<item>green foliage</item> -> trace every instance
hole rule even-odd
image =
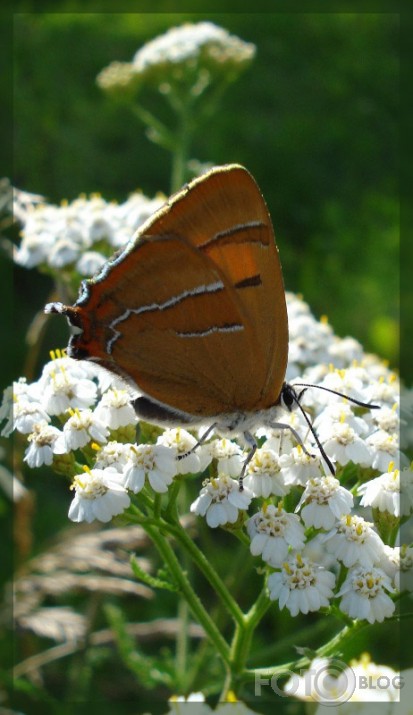
[[[151,576],[143,569],[139,565],[135,557],[131,557],[131,561],[130,561],[133,574],[136,578],[152,588],[162,589],[172,591],[177,591],[177,587],[169,581]]]
[[[139,682],[145,683],[146,688],[150,690],[162,684],[171,687],[173,686],[173,680],[168,675],[164,666],[157,668],[157,658],[149,658],[145,653],[140,653],[133,638],[130,637],[127,632],[125,619],[121,609],[108,605],[105,609],[108,621],[116,636],[119,653],[125,665],[134,675]]]

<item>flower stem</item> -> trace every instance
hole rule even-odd
[[[168,524],[167,529],[176,539],[191,557],[193,561],[209,582],[233,618],[238,624],[242,625],[244,621],[244,615],[236,602],[208,560],[190,537],[185,530],[178,522],[174,524]]]
[[[316,650],[314,656],[323,657],[330,657],[335,655],[341,651],[345,642],[350,641],[360,630],[368,625],[364,621],[359,621],[347,626],[346,626],[334,636],[325,644]],[[254,680],[258,676],[271,678],[274,675],[279,675],[289,671],[295,671],[300,668],[304,668],[309,665],[310,659],[307,655],[298,660],[271,667],[244,670],[242,674],[243,679],[248,680]]]
[[[229,656],[229,647],[193,589],[172,548],[159,527],[151,526],[145,523],[145,529],[152,540],[160,555],[166,564],[175,582],[179,587],[194,616],[198,622],[204,629],[213,645],[224,661],[228,664]]]
[[[230,659],[230,670],[225,681],[223,690],[221,693],[221,700],[225,701],[228,694],[229,690],[235,690],[235,685],[234,681],[243,670],[250,652],[250,648],[255,629],[269,607],[271,603],[265,588],[264,588],[248,613],[244,615],[242,623],[237,623],[231,646]]]
[[[175,659],[176,663],[176,672],[178,681],[182,689],[185,690],[186,677],[188,666],[188,637],[189,611],[188,602],[181,596],[178,603],[177,614],[178,621],[180,625],[176,639],[176,655]]]
[[[133,108],[135,115],[147,126],[147,133],[150,140],[168,150],[172,152],[175,150],[175,138],[171,132],[167,129],[165,125],[161,122],[150,112],[137,103]]]

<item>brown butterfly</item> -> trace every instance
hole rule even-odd
[[[64,314],[75,329],[68,346],[68,355],[74,359],[90,360],[121,376],[141,394],[134,401],[136,412],[143,419],[164,425],[208,425],[222,435],[243,434],[250,447],[248,462],[257,446],[252,433],[258,426],[290,429],[302,445],[300,437],[291,426],[278,421],[282,408],[290,410],[297,405],[306,387],[299,393],[285,381],[288,352],[288,320],[281,267],[269,212],[255,180],[245,168],[234,164],[215,168],[194,180],[173,196],[143,225],[125,249],[108,261],[98,275],[83,282],[79,297],[73,307],[54,302],[45,306],[45,312]],[[315,434],[316,441],[332,471],[332,467]]]

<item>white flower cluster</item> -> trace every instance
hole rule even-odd
[[[169,30],[146,44],[136,52],[131,63],[115,61],[101,71],[97,78],[97,83],[102,89],[111,91],[135,88],[143,82],[152,84],[163,93],[169,93],[175,82],[182,88],[189,81],[192,95],[200,95],[211,82],[221,74],[232,77],[251,62],[255,54],[255,45],[247,43],[211,22],[201,22],[196,24],[188,23]]]
[[[201,53],[205,53],[218,63],[229,61],[244,62],[255,55],[255,45],[244,42],[237,37],[229,34],[226,30],[210,22],[201,22],[196,24],[188,23],[176,28],[171,28],[164,34],[145,44],[143,48],[137,51],[133,59],[133,64],[137,72],[143,72],[148,66],[168,63],[177,64],[196,61]]]
[[[123,203],[108,202],[98,195],[94,195],[89,198],[82,196],[69,203],[64,203],[60,206],[42,203],[33,204],[27,208],[23,217],[22,238],[20,246],[16,249],[14,257],[15,262],[27,268],[38,266],[45,266],[55,271],[67,268],[74,268],[80,275],[89,277],[97,272],[116,249],[124,247],[133,236],[137,228],[164,203],[165,197],[160,195],[151,200],[141,193],[135,192]]]
[[[28,385],[22,378],[6,391],[0,413],[5,437],[15,430],[28,439],[24,460],[32,468],[49,465],[72,476],[74,496],[68,516],[75,521],[107,521],[124,510],[143,489],[165,494],[177,474],[201,473],[214,461],[214,476],[204,482],[190,511],[205,518],[210,527],[246,528],[252,556],[260,557],[271,571],[268,580],[269,596],[294,615],[326,608],[334,597],[340,599],[340,609],[350,617],[380,622],[394,613],[395,604],[390,595],[404,586],[399,574],[412,571],[413,549],[407,544],[395,548],[384,543],[372,522],[378,515],[393,527],[401,519],[406,520],[413,511],[413,471],[398,444],[399,390],[397,377],[378,359],[365,354],[355,341],[337,338],[324,320],[319,324],[302,301],[289,294],[288,305],[291,335],[289,372],[299,394],[299,383],[312,383],[348,394],[356,399],[377,404],[379,409],[365,409],[323,389],[307,388],[300,401],[310,416],[319,438],[337,473],[332,476],[299,409],[282,418],[301,436],[304,444],[297,444],[291,430],[259,429],[256,435],[262,443],[246,466],[243,492],[238,482],[247,454],[237,442],[217,436],[199,445],[195,437],[182,428],[164,430],[155,444],[136,443],[136,418],[129,393],[119,379],[87,362],[75,361],[59,354],[45,366],[38,381]],[[304,347],[296,321],[311,339]],[[339,370],[330,367],[334,355],[340,364]]]
[[[137,444],[127,441],[128,437],[134,438],[137,420],[130,396],[122,382],[90,363],[75,361],[59,353],[45,367],[38,381],[28,385],[23,378],[5,391],[0,413],[0,420],[5,422],[1,435],[8,436],[15,430],[27,437],[28,445],[23,460],[32,468],[51,465],[58,471],[70,473],[81,470],[81,456],[84,460],[83,471],[79,474],[75,472],[72,487],[75,494],[69,510],[70,520],[91,522],[95,519],[106,523],[130,505],[129,491],[136,494],[144,488],[146,481],[154,491],[161,493],[166,491],[177,471],[176,450],[162,445]],[[93,468],[89,468],[86,458],[91,453],[95,455]],[[79,460],[75,465],[74,456]]]

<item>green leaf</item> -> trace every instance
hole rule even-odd
[[[177,591],[179,590],[176,585],[169,581],[164,580],[157,577],[152,576],[142,569],[137,561],[135,556],[132,556],[130,560],[132,570],[135,577],[150,587],[172,591]]]

